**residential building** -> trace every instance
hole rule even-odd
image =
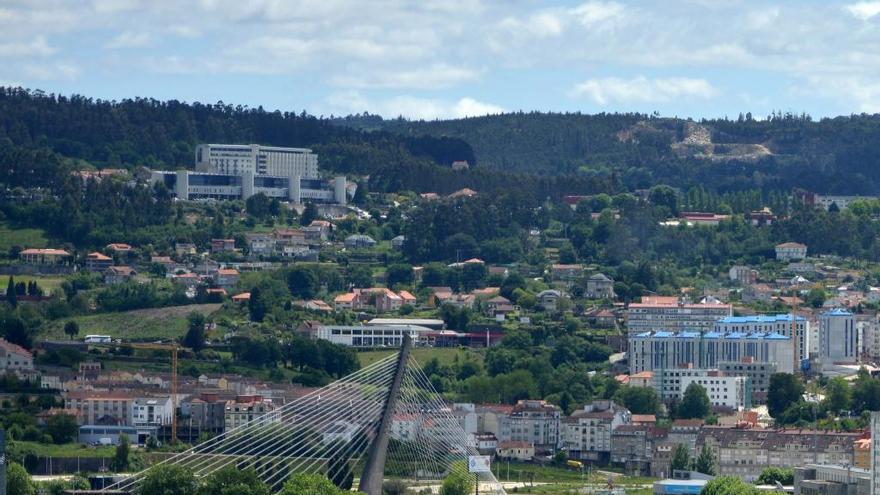
[[[496,437],[493,433],[478,433],[473,436],[476,447],[479,452],[484,455],[495,455],[498,445],[498,441]]]
[[[109,285],[125,283],[131,281],[138,273],[132,268],[128,266],[110,266],[103,273],[104,282]]]
[[[557,406],[550,404],[543,400],[519,400],[510,414],[510,440],[515,441],[528,442],[537,449],[544,450],[553,450],[558,448],[561,442],[561,410]]]
[[[179,257],[191,256],[196,254],[197,250],[195,244],[191,243],[175,243],[175,254]]]
[[[22,250],[19,254],[19,258],[22,263],[37,265],[54,265],[66,263],[71,256],[67,251],[58,249],[46,248],[30,248]]]
[[[211,239],[211,253],[235,252],[235,239]]]
[[[770,377],[777,372],[777,367],[775,363],[758,363],[748,357],[746,357],[739,361],[720,361],[718,364],[718,369],[727,375],[734,376],[742,376],[748,378],[751,391],[751,401],[753,405],[759,405],[766,404],[769,385]]]
[[[716,320],[732,315],[732,305],[723,303],[706,301],[695,304],[684,302],[675,297],[655,296],[645,296],[640,303],[631,303],[626,312],[628,330],[630,334],[648,331],[708,330],[713,328]]]
[[[880,439],[880,412],[873,410],[870,414],[870,432],[872,440],[871,449],[871,461],[870,469],[872,474],[871,485],[871,494],[874,495],[880,494],[880,441],[874,442],[873,439]]]
[[[806,245],[794,242],[787,242],[775,246],[776,259],[780,261],[792,261],[805,259],[807,255],[807,247]]]
[[[602,462],[608,462],[612,447],[611,435],[613,430],[622,425],[631,424],[632,416],[629,410],[609,400],[594,400],[591,404],[585,405],[582,409],[574,411],[570,416],[562,420],[562,443],[567,452],[569,458]]]
[[[238,282],[240,278],[240,274],[239,271],[233,268],[219,268],[214,275],[214,281],[220,288],[230,289],[234,287]]]
[[[83,424],[90,425],[124,425],[129,426],[133,425],[132,409],[133,397],[127,394],[115,392],[77,391],[66,392],[65,401],[65,409],[76,410],[78,417],[82,418]]]
[[[821,314],[819,318],[819,357],[821,362],[828,365],[835,363],[850,364],[857,362],[858,358],[857,335],[854,315],[850,312],[839,308]]]
[[[625,424],[617,427],[611,432],[611,442],[610,463],[623,466],[625,471],[632,475],[640,475],[649,476],[651,472],[651,466],[655,450],[654,445],[660,442],[666,438],[667,430],[648,425]]]
[[[249,173],[261,176],[276,176],[289,177],[296,176],[304,178],[318,179],[318,157],[309,149],[266,146],[255,144],[244,145],[238,144],[201,144],[196,146],[195,155],[196,170],[203,172],[212,172],[221,174],[242,175]]]
[[[792,334],[792,314],[777,314],[775,315],[731,316],[720,319],[715,323],[714,328],[715,332],[776,333],[791,338]],[[802,361],[809,358],[810,347],[809,343],[810,331],[809,321],[804,316],[795,316],[796,345],[798,349],[798,360]]]
[[[111,243],[106,246],[106,249],[114,252],[120,254],[125,254],[129,253],[133,249],[131,245],[124,243]]]
[[[765,207],[760,210],[753,211],[748,214],[747,217],[752,226],[768,225],[766,226],[772,225],[772,224],[777,221],[777,216],[767,207]]]
[[[745,304],[751,304],[757,302],[771,303],[776,296],[777,290],[764,283],[754,283],[744,287],[742,294],[742,302]]]
[[[755,363],[775,363],[779,372],[793,373],[793,350],[790,338],[774,333],[710,332],[698,332],[690,331],[674,332],[662,331],[660,332],[646,332],[629,335],[629,359],[630,373],[634,374],[643,371],[653,371],[678,368],[689,364],[696,368],[717,369],[719,363],[738,361],[749,356]]]
[[[266,256],[270,256],[274,254],[275,250],[275,239],[272,235],[264,233],[248,233],[244,235],[248,246],[248,254],[253,257]]]
[[[654,370],[655,380],[654,387],[662,401],[680,401],[690,383],[696,383],[704,388],[712,406],[737,410],[751,408],[751,389],[748,377],[727,375],[717,369],[702,369],[686,367],[660,370]]]
[[[748,285],[753,284],[757,281],[758,271],[747,266],[739,265],[733,265],[729,271],[729,279],[734,282],[744,285]]]
[[[7,373],[13,373],[17,375],[26,376],[33,374],[34,370],[32,353],[20,346],[7,341],[7,340],[0,338],[0,372]]]
[[[92,272],[103,272],[108,268],[113,265],[113,259],[110,257],[98,252],[92,252],[87,255],[85,261],[85,270]]]
[[[357,310],[372,307],[379,313],[399,310],[404,303],[404,298],[400,295],[387,288],[377,287],[372,288],[359,288],[353,289],[351,293],[342,294],[334,298],[334,304],[337,309],[344,309]],[[412,298],[411,294],[407,293]]]
[[[260,395],[242,395],[226,402],[224,420],[225,431],[231,430],[260,419],[275,410],[274,404],[266,400]]]
[[[367,235],[359,234],[354,234],[356,235],[351,235],[345,238],[344,243],[345,247],[350,248],[372,248],[377,244],[375,240],[371,237]]]
[[[579,279],[582,275],[583,277],[584,269],[583,265],[577,264],[552,264],[550,271],[551,276],[554,280],[569,281],[573,281]]]
[[[148,426],[153,425],[157,426],[170,425],[174,414],[174,408],[170,395],[163,397],[152,397],[138,398],[134,399],[132,405],[133,409],[132,414],[134,426]]]
[[[614,299],[615,295],[613,287],[614,282],[612,279],[601,273],[592,274],[587,280],[586,285],[585,297],[592,299]]]
[[[538,293],[536,297],[538,305],[546,311],[551,312],[557,311],[557,304],[562,295],[558,290],[548,289]]]
[[[402,250],[406,241],[406,237],[402,235],[399,235],[391,239],[391,244],[393,249],[400,250]]]
[[[498,443],[496,454],[499,458],[523,461],[530,461],[535,455],[535,447],[531,443],[524,441],[503,441]]]
[[[872,455],[871,457],[872,449],[872,438],[860,438],[854,442],[853,449],[854,447],[854,467],[870,470],[871,469]]]
[[[854,201],[861,200],[875,200],[880,199],[880,197],[876,196],[844,195],[823,195],[811,193],[806,193],[803,195],[805,204],[814,205],[829,210],[833,204],[840,210],[847,209]]]
[[[844,432],[824,430],[783,429],[777,430],[754,428],[733,428],[717,426],[703,426],[697,441],[697,451],[707,444],[715,456],[719,475],[738,476],[747,481],[754,481],[766,466],[803,466],[811,463],[820,464],[853,465],[853,442],[863,434],[854,432]]]

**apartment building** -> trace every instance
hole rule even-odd
[[[170,425],[175,411],[170,395],[164,397],[143,397],[134,399],[132,403],[132,414],[134,426],[155,426]]]
[[[855,317],[853,313],[843,309],[838,308],[819,315],[819,357],[822,363],[835,363],[852,364],[858,361],[857,333],[855,323]]]
[[[557,406],[550,404],[543,400],[520,400],[513,408],[509,416],[510,428],[510,440],[520,442],[526,442],[534,445],[536,450],[551,451],[561,447],[561,410]]]
[[[640,333],[648,331],[711,330],[714,326],[716,321],[732,315],[732,306],[708,298],[699,303],[686,303],[675,297],[657,296],[644,296],[640,302],[630,304],[626,312],[626,321],[629,334]]]
[[[260,419],[275,410],[274,404],[266,400],[260,395],[242,395],[226,402],[224,421],[225,430],[228,431],[241,426]]]
[[[34,372],[33,359],[33,355],[21,346],[11,343],[4,339],[0,339],[0,372],[6,373],[11,372],[20,375],[29,375]]]
[[[73,391],[65,393],[65,409],[77,410],[77,417],[82,418],[82,424],[95,425],[95,424],[132,426],[134,423],[132,406],[134,399],[131,395],[117,392]]]
[[[632,416],[629,410],[609,400],[596,400],[562,420],[562,441],[563,447],[567,452],[569,458],[602,462],[607,462],[611,453],[612,448],[611,435],[613,430],[619,426],[632,423]]]
[[[776,314],[774,315],[730,316],[718,320],[713,327],[716,332],[774,333],[788,337],[792,337],[792,314]],[[809,359],[810,347],[810,322],[804,316],[796,316],[794,324],[798,351],[798,361]]]

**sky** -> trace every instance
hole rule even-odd
[[[367,112],[388,118],[445,119],[513,111],[639,112],[693,118],[732,117],[749,111],[758,119],[776,111],[805,112],[816,117],[880,112],[880,1],[667,0],[661,1],[597,0],[577,1],[481,0],[250,0],[0,0],[0,84],[108,99],[143,97],[241,105],[336,116]]]

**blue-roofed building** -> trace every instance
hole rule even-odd
[[[730,316],[719,319],[715,324],[714,330],[721,332],[752,332],[773,333],[791,337],[792,333],[792,314],[774,314],[772,315]],[[809,321],[801,316],[796,316],[795,323],[796,344],[798,349],[798,360],[809,359],[810,345],[809,337],[810,331]]]
[[[631,335],[629,339],[629,358],[630,372],[633,374],[645,371],[680,368],[687,366],[705,369],[717,369],[721,363],[734,363],[738,362],[772,364],[778,371],[791,373],[794,368],[793,346],[790,338],[775,332],[699,332],[689,331],[675,332],[661,331]]]

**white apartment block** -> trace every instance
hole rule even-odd
[[[133,398],[129,395],[107,392],[81,391],[83,392],[69,392],[65,398],[65,409],[76,410],[84,425],[99,424],[111,424],[129,426],[133,426]]]
[[[852,364],[858,361],[857,333],[854,314],[842,309],[834,309],[819,316],[820,360],[824,363],[841,363]]]
[[[777,314],[775,315],[731,316],[720,319],[715,323],[714,330],[718,332],[775,333],[791,338],[792,332],[792,314]],[[798,360],[804,360],[809,358],[810,350],[810,322],[802,316],[796,316],[795,321],[796,345],[798,349]]]
[[[618,426],[631,423],[632,416],[629,410],[609,400],[597,400],[580,410],[575,411],[562,421],[562,444],[568,453],[569,457],[582,460],[605,461],[609,459],[611,451],[611,434]]]
[[[224,418],[225,422],[225,431],[229,431],[233,429],[261,419],[268,414],[272,413],[276,409],[273,403],[265,400],[260,396],[240,396],[233,400],[227,401],[226,405]],[[278,418],[270,418],[266,421],[276,421]]]
[[[195,154],[196,170],[206,172],[234,175],[243,175],[247,174],[289,177],[297,176],[303,178],[318,178],[318,170],[317,157],[310,149],[263,146],[255,144],[244,145],[230,144],[201,144],[196,147]]]
[[[514,407],[510,415],[510,436],[512,441],[518,441],[530,443],[537,448],[554,449],[558,448],[561,440],[560,434],[561,418],[561,412],[559,408],[542,400],[520,400]]]
[[[630,334],[628,347],[630,375],[645,371],[661,371],[684,367],[707,368],[716,369],[721,362],[735,362],[749,359],[755,363],[775,363],[778,372],[793,373],[793,346],[790,338],[776,333],[714,332],[672,332],[663,331]]]
[[[735,410],[743,410],[751,408],[751,394],[748,377],[740,376],[728,376],[716,370],[709,370],[705,376],[682,376],[679,391],[680,397],[682,397],[690,384],[695,383],[704,388],[712,406],[729,408]]]
[[[805,259],[807,255],[807,246],[803,244],[792,242],[787,242],[775,246],[776,259],[780,261],[789,261]]]
[[[674,297],[653,296],[642,298],[642,302],[630,304],[626,312],[627,325],[629,334],[651,331],[708,330],[712,329],[717,320],[731,316],[733,307],[729,304],[713,302],[696,303],[696,304],[683,303]]]
[[[136,398],[131,405],[133,409],[132,414],[134,426],[159,426],[171,424],[174,413],[174,409],[171,397],[158,397]]]

